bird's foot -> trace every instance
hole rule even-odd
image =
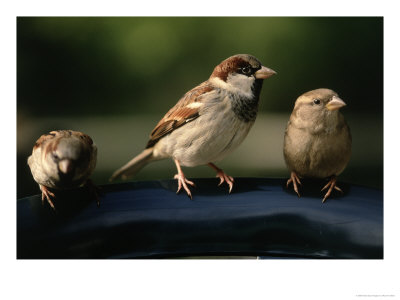
[[[215,165],[211,163],[207,164],[217,172],[216,177],[220,179],[218,186],[220,186],[225,182],[228,184],[229,188],[229,193],[231,193],[233,186],[234,182],[234,178],[233,177],[226,174],[223,170],[219,168]]]
[[[290,177],[287,182],[286,185],[287,189],[288,188],[290,183],[293,183],[293,188],[296,193],[297,193],[298,197],[300,197],[300,193],[299,193],[297,184],[301,186],[301,182],[299,178],[296,173],[292,171]]]
[[[335,189],[342,193],[344,192],[336,185],[337,180],[336,176],[332,176],[330,180],[321,190],[322,191],[326,190],[324,189],[328,189],[328,190],[324,197],[322,201],[322,203],[324,203],[326,199],[330,196],[333,189]]]
[[[87,187],[89,188],[90,192],[93,196],[93,197],[96,201],[98,207],[100,207],[100,198],[99,196],[100,188],[95,185],[91,179],[88,179],[86,182]]]
[[[222,183],[226,182],[228,184],[229,188],[229,193],[231,193],[233,187],[234,179],[234,178],[228,175],[221,170],[219,173],[218,171],[216,177],[220,178],[220,183],[218,185],[219,187]]]
[[[178,194],[182,188],[183,187],[190,199],[192,199],[192,195],[190,190],[188,186],[186,185],[188,184],[191,186],[195,187],[195,184],[191,181],[186,178],[183,172],[180,172],[174,176],[175,177],[173,178],[178,180],[178,189],[176,193]]]
[[[53,210],[55,210],[55,207],[51,198],[55,198],[55,194],[51,192],[48,188],[42,185],[40,185],[40,188],[42,192],[42,206],[44,203],[44,201],[46,197],[47,201]]]
[[[183,186],[186,192],[190,199],[192,199],[191,191],[187,185],[188,184],[194,187],[195,187],[195,184],[191,181],[188,180],[185,176],[181,168],[179,161],[176,159],[174,159],[174,161],[176,165],[178,173],[173,178],[178,180],[178,189],[176,193],[178,194]]]

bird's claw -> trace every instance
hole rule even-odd
[[[229,188],[229,193],[231,193],[233,186],[234,182],[234,178],[226,174],[222,169],[218,168],[215,164],[211,163],[208,163],[209,166],[217,172],[216,177],[220,179],[218,186],[223,185],[221,184],[225,182],[228,184]]]
[[[49,204],[54,211],[55,211],[55,207],[51,198],[55,198],[55,194],[51,192],[48,188],[44,186],[40,186],[42,193],[42,206],[44,203],[45,198]]]
[[[229,193],[231,193],[233,186],[234,182],[234,178],[233,177],[228,175],[225,173],[224,173],[222,169],[219,169],[219,171],[217,171],[217,173],[216,177],[220,179],[218,186],[221,186],[225,181],[228,184],[229,188]]]
[[[194,183],[186,178],[183,173],[181,174],[177,173],[173,178],[178,180],[178,189],[176,193],[178,194],[181,191],[182,187],[183,187],[187,194],[190,199],[192,199],[192,195],[190,190],[188,186],[186,185],[188,184],[191,186],[196,187]]]
[[[298,190],[297,184],[301,186],[302,185],[300,180],[296,173],[292,171],[290,176],[291,176],[288,180],[286,184],[287,189],[288,188],[290,183],[293,183],[293,188],[296,193],[297,193],[298,197],[300,197],[300,194]]]
[[[328,189],[328,190],[324,197],[322,201],[323,204],[329,196],[330,196],[333,189],[335,189],[342,193],[343,195],[343,192],[336,184],[337,179],[336,178],[334,175],[330,180],[321,190],[322,191]]]

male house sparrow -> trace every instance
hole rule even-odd
[[[229,57],[216,66],[209,79],[186,93],[167,113],[159,122],[151,133],[145,150],[122,167],[114,172],[110,180],[120,177],[124,179],[136,173],[149,162],[171,157],[175,162],[178,173],[173,177],[178,180],[178,193],[183,187],[190,198],[192,198],[191,192],[187,185],[195,186],[193,182],[188,180],[182,171],[181,166],[187,166],[191,167],[206,164],[215,170],[220,181],[219,186],[225,181],[229,186],[229,193],[232,190],[234,179],[217,167],[214,163],[220,160],[237,147],[246,137],[256,118],[260,93],[262,86],[263,80],[277,73],[263,65],[253,56],[246,54],[240,54]]]
[[[32,154],[28,159],[28,163],[35,181],[38,183],[42,193],[42,204],[46,198],[50,206],[55,209],[52,199],[56,196],[49,189],[60,190],[74,188],[82,186],[87,182],[92,188],[93,185],[89,178],[95,169],[97,157],[97,147],[89,136],[81,132],[69,130],[57,130],[41,136],[36,142],[33,148]],[[98,206],[99,201],[96,194]]]
[[[297,184],[301,185],[299,177],[324,178],[330,178],[329,182],[321,190],[328,189],[322,201],[323,203],[330,195],[333,188],[339,191],[342,191],[336,184],[337,177],[345,168],[349,161],[351,153],[351,137],[350,130],[343,116],[338,110],[347,104],[338,97],[337,93],[329,89],[321,88],[304,93],[296,100],[294,109],[291,115],[285,132],[284,141],[284,157],[287,165],[291,172],[291,176],[287,183],[287,187],[292,181],[295,192],[300,196],[298,189]]]

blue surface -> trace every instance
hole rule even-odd
[[[101,204],[99,209],[87,190],[83,189],[61,193],[55,202],[57,214],[46,203],[43,207],[39,195],[17,200],[17,258],[162,258],[205,255],[210,256],[248,255],[267,257],[320,258],[362,258],[383,259],[383,191],[339,182],[339,186],[344,190],[344,196],[335,191],[332,197],[322,204],[323,193],[318,192],[325,183],[321,181],[303,181],[301,198],[285,187],[286,179],[247,178],[236,178],[232,194],[228,194],[227,186],[217,187],[218,179],[193,179],[197,187],[193,189],[193,201],[183,193],[176,195],[176,180],[144,182],[134,182],[101,186]]]

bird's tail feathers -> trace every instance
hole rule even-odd
[[[109,181],[112,181],[118,178],[124,179],[124,180],[134,175],[138,172],[146,165],[151,161],[153,160],[152,158],[153,152],[153,148],[147,148],[122,167],[114,172]]]

